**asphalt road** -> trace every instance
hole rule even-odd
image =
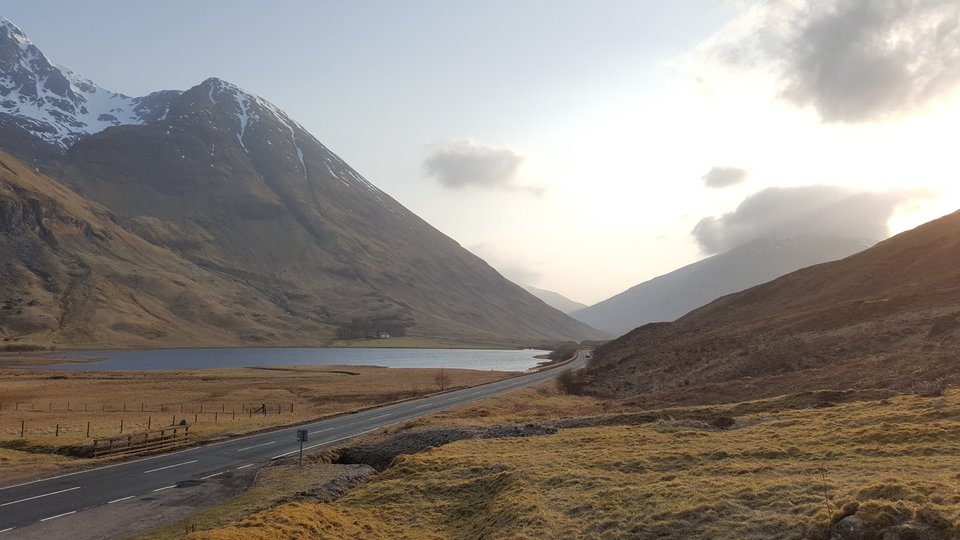
[[[584,367],[587,360],[585,351],[580,351],[575,360],[561,367],[474,387],[390,405],[312,423],[209,444],[0,488],[0,537],[16,534],[16,528],[76,514],[92,508],[124,502],[173,488],[183,481],[204,481],[230,471],[259,467],[273,460],[296,455],[301,447],[295,437],[298,429],[309,430],[308,442],[304,444],[304,452],[412,419],[540,383],[555,377],[564,371]]]

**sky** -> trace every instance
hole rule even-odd
[[[954,157],[960,112],[960,7],[955,0],[644,0],[326,1],[170,0],[166,2],[0,0],[0,14],[15,22],[48,57],[111,90],[136,96],[162,89],[187,89],[214,75],[275,103],[377,186],[518,283],[551,290],[591,305],[641,282],[759,237],[799,234],[832,234],[883,239],[960,208],[960,161]]]

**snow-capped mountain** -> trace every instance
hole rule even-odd
[[[171,100],[181,93],[176,91],[159,92],[142,97],[132,97],[109,91],[65,68],[56,65],[37,48],[15,24],[0,17],[0,114],[9,116],[14,123],[34,136],[63,150],[69,147],[81,137],[99,132],[111,126],[138,124],[163,118]]]
[[[27,312],[0,311],[0,339],[35,343],[165,345],[243,343],[327,343],[340,333],[382,324],[415,335],[481,343],[525,344],[598,337],[602,334],[544,305],[372,184],[278,107],[221,79],[211,78],[183,91],[164,91],[137,98],[112,93],[50,61],[15,25],[3,20],[0,24],[0,157],[0,189],[17,195],[6,212],[0,196],[0,216],[19,216],[6,232],[0,228],[0,275],[16,277],[0,279],[0,300],[23,298],[42,314],[58,313],[57,317],[34,318]],[[42,218],[73,225],[41,235],[23,235]],[[195,280],[161,277],[169,261]],[[91,202],[87,215],[107,210],[106,221],[79,216]],[[77,230],[114,230],[106,234],[76,237]],[[150,259],[134,270],[127,264],[141,256]],[[52,276],[41,287],[33,276]]]

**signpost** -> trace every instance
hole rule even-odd
[[[303,443],[307,441],[309,433],[307,429],[297,429],[297,441],[300,442],[299,465],[302,468],[302,461]]]

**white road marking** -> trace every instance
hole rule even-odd
[[[224,473],[222,470],[221,472],[215,473],[201,478],[201,480],[205,480],[208,479],[224,474]]]
[[[7,490],[37,483],[46,482],[72,476],[118,467],[129,465],[145,461],[153,460],[196,450],[202,447],[199,446],[194,447],[165,454],[161,454],[113,464],[44,478],[7,486],[0,487],[0,491]],[[205,445],[205,447],[213,446],[219,444],[224,444],[238,439],[227,439],[227,440]],[[253,437],[258,435],[250,435],[249,437]],[[240,439],[247,438],[242,436]]]
[[[134,495],[133,495],[121,498],[106,502],[108,503],[106,504],[112,504],[135,498],[136,496]]]
[[[16,504],[45,497],[54,495],[75,490],[80,489],[80,486],[70,488],[61,490],[53,492],[26,498],[1,504],[0,503],[0,507]]]
[[[177,467],[190,464],[198,462],[196,460],[192,460],[190,461],[181,463],[173,465],[166,466],[144,471],[144,474],[152,473],[155,472],[168,469]]]
[[[112,468],[116,467],[127,466],[144,461],[148,461],[201,449],[200,445],[166,454],[160,454],[125,462],[111,464],[93,468],[29,481],[14,485],[0,486],[0,492],[14,488]],[[486,397],[490,397],[522,387],[538,384],[552,377],[547,376],[537,379],[528,379],[520,384],[497,386],[493,384],[482,387],[492,390]],[[405,418],[392,423],[348,436],[310,446],[305,448],[309,450],[325,444],[329,444],[361,435],[402,422]],[[223,444],[229,444],[254,437],[258,435],[248,435],[207,444],[202,447],[207,448]],[[68,491],[80,488],[78,487],[2,504],[0,506],[4,506]],[[296,450],[270,458],[274,460],[295,453],[300,450]],[[314,431],[314,433],[329,431],[344,426],[337,426]],[[168,489],[177,486],[168,486],[153,491]],[[385,416],[399,411],[394,411],[374,418]],[[154,470],[162,470],[171,467],[163,467]],[[183,465],[191,462],[174,465],[173,467]],[[12,529],[0,530],[0,533],[8,531]],[[219,475],[223,473],[218,473],[205,478]],[[573,369],[581,367],[577,365]]]
[[[243,465],[236,468],[236,470],[239,470],[244,469],[250,467],[254,465],[255,464],[251,463],[249,464]]]
[[[239,449],[235,452],[242,452],[251,449],[266,446],[273,444],[274,444],[278,441],[274,440],[276,441],[272,441],[247,447]]]
[[[51,520],[69,515],[75,514],[77,512],[75,511],[71,511],[69,512],[68,512],[56,515],[41,519],[40,521],[43,522]]]
[[[303,450],[309,450],[321,446],[352,438],[388,427],[394,424],[389,424],[387,425],[374,428],[351,435],[328,441],[323,442],[303,448]],[[272,461],[301,451],[298,449],[270,458]],[[399,423],[399,421],[394,423]]]
[[[10,527],[2,530],[0,530],[0,533],[3,533],[8,532],[14,529],[14,527]]]
[[[310,432],[311,434],[316,433],[320,433],[328,431],[335,429],[335,427],[331,427],[327,428]]]
[[[431,405],[433,405],[430,403],[425,403],[414,407],[414,409],[418,409],[430,406]]]
[[[177,486],[175,485],[169,485],[171,486],[167,486],[159,488],[152,490],[155,492],[157,492],[169,489],[174,488]]]
[[[386,413],[376,416],[374,416],[367,419],[370,420],[375,420],[377,419],[386,417],[391,415],[393,413]]]

